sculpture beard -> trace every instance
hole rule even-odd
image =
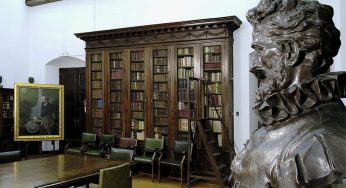
[[[263,101],[271,95],[277,92],[282,90],[286,86],[287,86],[290,80],[288,74],[289,69],[285,66],[284,61],[284,55],[280,57],[272,58],[271,57],[270,62],[266,63],[272,66],[271,68],[261,69],[261,71],[252,71],[259,80],[260,82],[259,86],[256,92],[255,101],[255,105]]]

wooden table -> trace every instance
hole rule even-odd
[[[67,155],[59,155],[50,157],[27,160],[12,163],[0,164],[0,187],[3,188],[7,187],[10,188],[27,188],[38,187],[42,188],[47,187],[68,187],[74,185],[88,184],[92,180],[98,179],[100,169],[119,165],[123,163],[123,162],[107,160],[101,158],[89,156],[83,156],[71,155],[65,154]]]

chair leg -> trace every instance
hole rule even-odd
[[[181,187],[183,188],[183,166],[180,166],[180,175],[181,183]]]
[[[154,182],[154,161],[152,164],[152,182]]]
[[[158,163],[158,178],[160,184],[161,182],[161,174],[160,163]]]

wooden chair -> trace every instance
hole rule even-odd
[[[102,169],[100,171],[99,184],[99,188],[131,188],[132,186],[132,179],[130,173],[130,163],[126,163],[121,165],[113,167]]]
[[[161,152],[161,154],[158,161],[158,178],[160,183],[161,181],[161,167],[164,166],[171,168],[179,168],[180,170],[180,178],[182,188],[183,186],[183,178],[184,166],[187,156],[188,146],[188,142],[180,141],[175,141],[174,149],[173,150],[172,154],[172,158],[163,158],[163,157],[165,154],[165,152]]]
[[[20,150],[15,150],[17,151],[0,152],[0,164],[13,162],[20,161],[21,161],[21,155]]]
[[[138,164],[150,164],[152,169],[151,170],[152,182],[154,182],[154,164],[156,156],[159,152],[163,149],[164,141],[163,139],[160,139],[146,138],[144,142],[144,148],[143,155],[134,157],[134,161]]]
[[[101,134],[98,145],[96,148],[86,148],[86,151],[85,149],[84,154],[88,155],[97,156],[104,156],[108,154],[109,154],[111,146],[114,144],[114,137],[113,135]]]
[[[90,147],[90,145],[94,145],[96,142],[96,134],[92,133],[87,133],[83,132],[79,147],[70,147],[71,141],[69,141],[65,147],[65,153],[81,155],[83,155],[87,147]]]

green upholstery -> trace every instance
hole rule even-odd
[[[159,158],[158,165],[159,181],[161,181],[161,167],[163,166],[179,168],[180,170],[180,175],[181,185],[183,188],[183,177],[184,165],[188,149],[188,142],[180,141],[175,141],[175,143],[173,153],[173,158],[170,159],[170,158],[163,159],[163,152],[161,152],[161,154]]]
[[[152,176],[152,181],[154,181],[154,163],[157,152],[162,150],[163,149],[164,141],[163,139],[160,139],[146,138],[144,142],[144,151],[142,156],[136,156],[134,157],[134,161],[138,163],[151,164],[152,170],[151,174]]]
[[[111,149],[110,158],[112,160],[116,160],[127,161],[131,162],[133,158],[134,150],[122,149],[117,148],[113,148]]]
[[[86,151],[85,149],[84,154],[96,156],[100,156],[108,154],[109,149],[114,142],[114,137],[113,135],[101,134],[98,147],[96,149],[94,148],[90,148],[92,149],[86,148]]]
[[[15,150],[17,151],[0,152],[0,164],[13,162],[20,161],[21,161],[21,155],[20,150]]]
[[[94,144],[96,141],[96,134],[92,133],[87,133],[83,132],[82,135],[81,141],[81,145],[78,147],[69,147],[70,143],[70,142],[66,145],[65,149],[65,153],[76,154],[83,154],[85,150],[88,146],[88,145],[92,143]]]
[[[130,173],[130,164],[128,163],[126,163],[121,165],[100,170],[99,184],[99,188],[128,188],[132,187],[132,183]]]

